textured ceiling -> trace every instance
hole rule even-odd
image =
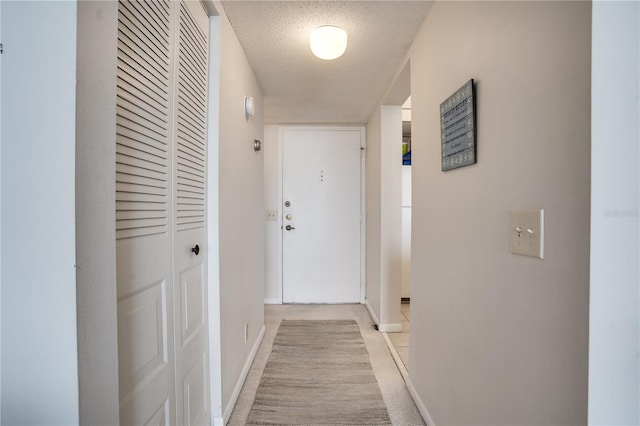
[[[223,6],[262,88],[265,99],[265,124],[361,124],[366,122],[398,70],[415,35],[425,19],[431,5],[430,1],[222,1]],[[349,37],[347,50],[343,56],[333,61],[326,61],[316,58],[310,51],[308,37],[310,29],[326,24],[337,25],[347,30]]]

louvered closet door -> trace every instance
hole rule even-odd
[[[171,48],[172,42],[171,5],[170,1],[121,1],[119,5],[117,74],[116,195],[116,232],[120,409],[121,425],[170,424],[175,415],[173,332],[173,277],[171,204],[172,199],[171,184],[172,150],[171,145]]]
[[[118,328],[121,425],[159,424],[208,424],[210,419],[208,399],[207,363],[206,290],[204,283],[204,259],[206,255],[204,223],[206,109],[207,99],[207,17],[200,3],[189,4],[160,0],[148,1],[121,0],[119,4],[116,163],[117,178],[117,256]],[[196,245],[199,249],[199,256],[190,250]]]
[[[209,424],[210,414],[208,392],[207,367],[208,351],[205,273],[206,245],[205,220],[206,146],[207,126],[208,18],[200,2],[181,1],[177,11],[176,51],[175,134],[175,194],[175,286],[176,386],[178,413],[178,424]]]

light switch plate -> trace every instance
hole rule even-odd
[[[544,209],[537,210],[512,210],[510,216],[510,247],[512,253],[544,259]]]
[[[266,221],[277,221],[277,210],[266,210]]]

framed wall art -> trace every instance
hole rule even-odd
[[[474,81],[472,78],[442,103],[440,103],[442,171],[447,171],[476,163],[477,157],[476,130],[476,101]]]

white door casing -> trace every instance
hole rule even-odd
[[[119,1],[116,162],[116,235],[120,404],[121,424],[208,424],[210,416],[208,398],[205,266],[206,250],[205,225],[205,158],[207,91],[208,18],[200,2],[155,1],[151,2]],[[198,255],[190,250],[198,245]]]
[[[294,127],[282,129],[282,240],[283,244],[282,273],[283,303],[361,303],[361,147],[363,143],[363,130],[359,128],[303,128]]]

